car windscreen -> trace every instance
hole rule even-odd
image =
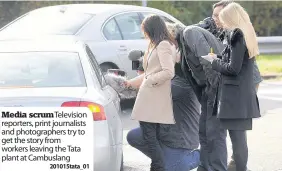
[[[84,26],[93,16],[90,14],[83,13],[72,11],[68,11],[62,12],[57,8],[53,8],[49,9],[39,9],[41,10],[31,12],[17,20],[13,23],[7,26],[7,27],[0,31],[0,35],[6,37],[11,37],[9,36],[18,37],[29,36],[46,34],[47,35],[72,35],[76,34],[78,30]]]
[[[23,53],[0,53],[0,88],[27,87],[34,87],[38,88],[45,87],[86,87],[86,83],[83,70],[78,53],[64,52],[27,52]]]

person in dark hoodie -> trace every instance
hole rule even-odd
[[[222,43],[211,33],[205,29],[196,25],[183,27],[175,23],[173,36],[177,42],[177,44],[180,54],[180,63],[176,66],[176,70],[181,73],[182,77],[190,83],[201,105],[201,113],[199,125],[199,132],[201,149],[200,160],[201,161],[199,169],[203,168],[209,171],[227,171],[227,158],[226,135],[226,131],[220,128],[218,119],[213,115],[214,111],[215,99],[219,81],[220,75],[219,73],[213,70],[210,64],[201,58],[206,52],[210,53],[212,51],[215,53],[219,53],[223,51],[224,47]]]

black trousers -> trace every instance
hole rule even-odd
[[[164,159],[164,155],[160,145],[159,141],[157,137],[157,133],[159,128],[159,124],[157,123],[140,122],[140,127],[142,130],[144,139],[148,146],[148,152],[150,157],[151,155],[151,159],[152,161],[150,171],[163,171],[165,170]]]
[[[241,131],[241,133],[240,132],[240,131],[237,133],[235,133],[237,131],[229,131],[229,135],[232,141],[231,134],[233,134],[233,137],[234,141],[238,142],[238,136],[239,136],[239,140],[244,141],[240,143],[242,143],[242,148],[245,148],[245,152],[244,150],[243,155],[241,154],[243,156],[242,159],[237,160],[237,164],[238,163],[243,166],[239,166],[240,168],[242,167],[246,167],[245,171],[246,169],[247,171],[247,166],[245,166],[243,165],[247,165],[248,155],[247,138],[246,131]],[[231,158],[235,164],[236,165],[234,154],[234,147],[236,148],[234,145],[233,149],[233,153],[231,157]],[[256,94],[258,92],[259,84],[259,83],[255,85],[256,90]],[[242,138],[240,140],[240,136],[244,138]],[[236,134],[241,134],[243,135],[238,135]],[[233,140],[232,142],[232,147],[233,145]],[[230,132],[234,132],[232,133],[230,133]],[[243,163],[242,161],[243,159]]]
[[[218,118],[217,120],[217,117],[213,115],[213,106],[208,104],[207,99],[203,96],[201,103],[202,110],[201,113],[199,127],[199,132],[201,149],[199,150],[201,151],[200,155],[201,167],[205,169],[203,170],[210,171],[227,171],[227,150],[226,141],[227,131],[224,129],[220,127],[220,122]]]
[[[247,138],[246,131],[244,130],[229,130],[229,134],[231,139],[232,144],[233,156],[232,156],[235,162],[236,166],[236,171],[245,171],[247,170],[248,154]]]

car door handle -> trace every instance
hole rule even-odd
[[[126,46],[122,45],[119,47],[119,51],[127,51],[127,50]]]
[[[125,48],[119,48],[119,51],[123,51],[123,52],[128,50]]]

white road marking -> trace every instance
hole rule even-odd
[[[262,83],[259,85],[264,85],[262,86],[269,85],[281,85],[282,87],[282,82],[281,81],[279,82],[275,82],[267,81]]]
[[[276,101],[282,101],[282,96],[281,98],[277,97],[266,96],[262,95],[258,95],[258,97],[262,99],[266,99]]]
[[[282,97],[282,87],[281,89],[277,89],[273,88],[275,89],[263,89],[258,91],[258,94],[270,94],[281,95]]]
[[[263,84],[262,82],[262,86],[263,87],[259,88],[258,95],[259,98],[264,99],[276,101],[282,101],[282,82],[264,82]],[[277,85],[281,85],[281,87],[277,87]]]

